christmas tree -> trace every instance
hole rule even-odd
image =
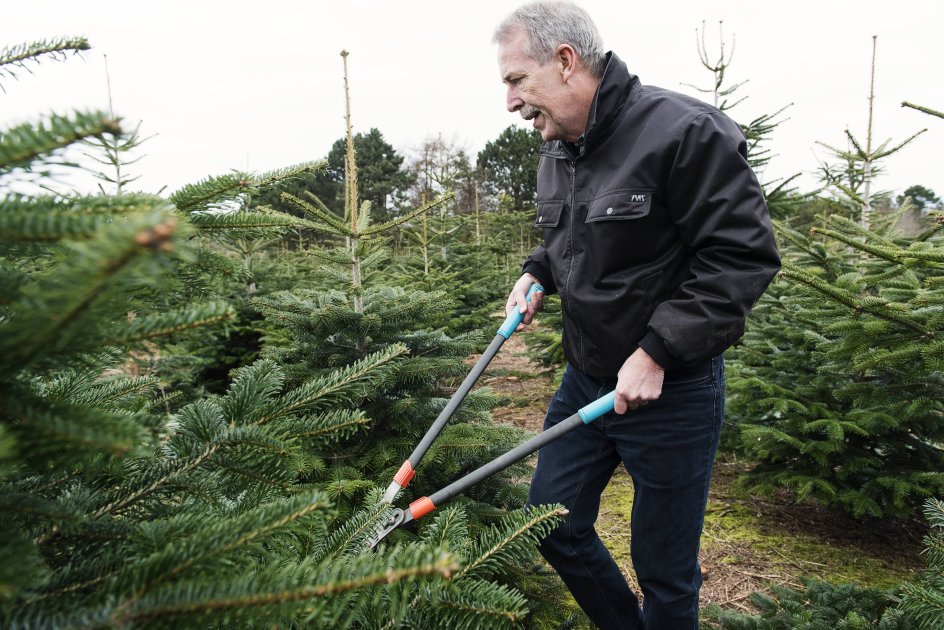
[[[357,192],[357,163],[350,116],[350,102],[347,98],[347,145],[344,216],[339,217],[313,196],[308,201],[288,194],[283,197],[308,215],[312,229],[335,238],[337,248],[308,250],[322,264],[325,287],[287,291],[254,301],[274,326],[289,333],[270,340],[266,352],[296,379],[305,379],[393,347],[405,347],[408,353],[398,361],[391,379],[376,388],[362,409],[374,420],[368,434],[348,442],[303,478],[305,482],[328,487],[349,520],[362,529],[380,522],[374,489],[386,486],[447,401],[439,383],[461,377],[469,370],[463,359],[482,345],[479,332],[450,337],[434,327],[454,311],[454,298],[444,291],[430,291],[380,284],[380,280],[403,277],[403,272],[391,274],[377,268],[390,256],[383,242],[388,233],[451,199],[449,193],[382,223],[371,224],[370,202],[360,203]],[[401,542],[434,540],[456,553],[462,567],[441,594],[416,586],[410,601],[410,613],[398,622],[445,627],[506,627],[523,620],[530,606],[513,584],[530,578],[520,568],[534,554],[533,543],[556,523],[560,511],[556,506],[506,513],[523,505],[527,491],[518,480],[528,472],[521,463],[482,483],[416,534],[398,532]],[[487,412],[496,402],[486,389],[470,393],[426,455],[408,491],[413,498],[428,495],[511,448],[526,437],[517,428],[492,425]],[[389,611],[380,606],[366,625],[389,623]]]
[[[240,238],[306,224],[304,219],[253,207],[246,199],[270,186],[313,170],[312,164],[261,175],[240,173],[208,178],[164,198],[147,194],[55,195],[33,185],[53,170],[68,167],[75,144],[90,137],[120,147],[130,136],[105,112],[78,112],[20,125],[0,134],[0,438],[0,619],[9,627],[223,625],[394,626],[406,618],[448,619],[470,628],[496,617],[493,627],[514,625],[528,611],[523,596],[495,579],[508,563],[529,555],[534,541],[555,522],[555,507],[496,517],[474,529],[458,507],[445,510],[420,535],[366,554],[361,546],[385,508],[363,478],[355,479],[358,492],[336,479],[338,455],[370,421],[370,404],[410,380],[409,346],[403,343],[362,344],[356,354],[302,375],[295,365],[261,359],[234,371],[223,395],[196,397],[179,407],[156,376],[135,376],[129,368],[128,351],[152,352],[164,337],[224,323],[234,317],[231,306],[214,297],[211,275],[241,267],[201,236],[225,231]],[[0,50],[0,78],[10,77],[28,64],[88,48],[84,39],[63,39]],[[492,606],[486,615],[476,611],[483,601]]]
[[[908,142],[888,150],[888,142],[871,149],[871,115],[866,149],[847,134],[856,149],[840,156],[845,169],[826,168],[826,180],[842,203],[832,202],[809,235],[778,223],[784,262],[781,282],[774,284],[758,305],[743,344],[732,354],[729,416],[740,426],[742,450],[757,463],[746,480],[751,488],[769,491],[784,487],[795,491],[799,499],[812,498],[862,517],[908,516],[927,498],[944,492],[944,452],[940,447],[944,433],[944,381],[940,378],[944,356],[944,219],[938,214],[924,233],[909,238],[895,231],[896,214],[874,212],[880,193],[870,187],[882,159]]]

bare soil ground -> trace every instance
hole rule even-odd
[[[813,505],[797,504],[787,494],[770,498],[752,496],[737,488],[734,481],[745,464],[718,460],[714,472],[700,557],[705,582],[701,591],[701,605],[716,604],[726,609],[754,612],[748,597],[755,591],[769,592],[771,584],[801,588],[801,577],[824,578],[832,582],[854,582],[879,587],[892,587],[921,569],[921,524],[880,525],[863,523]],[[479,384],[487,385],[508,402],[493,411],[495,422],[509,423],[537,432],[541,430],[545,408],[554,392],[551,375],[528,358],[522,332],[509,339],[484,374]],[[621,467],[612,479],[604,495],[597,529],[632,586],[638,593],[629,555],[630,512],[632,503],[632,480]]]

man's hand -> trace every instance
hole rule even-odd
[[[532,295],[530,304],[526,299],[526,295],[532,284],[540,284],[539,280],[531,274],[525,273],[519,279],[513,287],[506,304],[506,315],[511,314],[513,310],[517,308],[520,313],[523,313],[522,323],[515,330],[520,331],[527,325],[531,323],[536,313],[541,307],[543,296],[543,292],[536,292]]]
[[[649,401],[658,399],[661,394],[664,376],[664,369],[657,363],[642,349],[638,348],[624,363],[618,374],[614,411],[622,416],[628,410],[635,410],[638,406],[647,404]]]

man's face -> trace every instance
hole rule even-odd
[[[533,121],[533,127],[540,132],[544,141],[561,140],[576,142],[584,130],[575,119],[574,105],[562,76],[556,56],[543,65],[525,53],[527,34],[523,29],[518,29],[508,41],[499,45],[498,58],[501,77],[507,88],[507,107],[510,112],[519,112],[524,119]]]

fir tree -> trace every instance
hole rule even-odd
[[[720,628],[727,630],[908,630],[912,627],[895,606],[896,600],[893,592],[862,588],[852,584],[834,585],[818,580],[803,580],[804,587],[803,591],[774,586],[772,596],[755,593],[750,597],[751,601],[760,611],[759,616],[719,611],[716,607],[708,610],[708,617],[716,617]]]
[[[834,214],[824,217],[809,236],[779,224],[786,282],[775,284],[762,299],[743,343],[733,356],[729,416],[740,426],[742,448],[757,463],[745,481],[750,487],[768,492],[782,486],[796,491],[799,499],[812,498],[862,517],[908,516],[927,498],[944,491],[944,452],[940,448],[944,429],[938,419],[944,414],[944,383],[941,379],[944,289],[944,220],[932,214],[932,228],[910,239],[893,230],[897,215],[872,215],[870,230],[854,219]],[[867,200],[850,189],[845,204],[861,205]]]
[[[890,231],[866,231],[850,220],[833,215],[812,239],[782,227],[779,231],[787,242],[783,276],[794,283],[792,287],[777,286],[761,303],[760,314],[735,356],[730,401],[731,417],[740,424],[743,449],[757,464],[746,483],[757,489],[792,488],[800,499],[813,498],[860,516],[908,516],[926,497],[944,491],[941,415],[944,385],[939,376],[944,350],[939,338],[944,330],[941,264],[944,260],[941,224],[913,241],[894,237]]]
[[[917,580],[903,584],[900,608],[916,630],[931,630],[944,627],[944,504],[938,499],[929,499],[924,506],[924,513],[931,526],[931,531],[924,539],[926,546],[927,569]]]
[[[96,171],[95,176],[100,180],[114,187],[114,193],[119,195],[123,193],[126,186],[137,180],[140,176],[133,176],[128,173],[127,167],[139,161],[144,155],[133,157],[129,155],[148,139],[140,137],[140,122],[132,131],[119,135],[105,135],[91,138],[85,141],[96,150],[85,155],[109,170]],[[111,79],[107,64],[107,55],[105,55],[106,83],[109,107],[108,111],[111,119],[117,119],[112,102]],[[104,188],[100,182],[99,187],[102,192],[107,193]]]
[[[289,384],[281,367],[264,360],[236,371],[226,395],[193,401],[174,413],[158,411],[155,376],[130,377],[124,364],[127,350],[166,335],[228,319],[231,309],[219,300],[167,308],[182,295],[212,297],[207,285],[190,286],[207,268],[228,267],[226,257],[201,250],[191,237],[200,231],[273,229],[297,223],[297,218],[271,213],[223,212],[237,197],[311,168],[305,166],[260,176],[241,174],[207,179],[176,192],[171,200],[145,195],[73,197],[30,196],[14,192],[18,180],[38,177],[76,141],[122,130],[102,111],[51,117],[0,134],[0,352],[0,618],[4,627],[225,625],[280,624],[348,627],[381,602],[390,617],[408,615],[407,601],[390,596],[406,582],[437,592],[429,583],[459,571],[457,559],[435,543],[418,542],[367,555],[344,540],[358,541],[351,522],[339,522],[331,491],[298,481],[320,468],[341,441],[369,421],[362,404],[392,378],[406,347],[393,344],[347,364]],[[72,49],[67,41],[60,47],[38,44],[3,51],[0,65],[28,63],[21,50],[57,58]],[[126,317],[131,305],[138,316]]]
[[[312,228],[335,237],[341,246],[333,250],[309,250],[324,263],[325,287],[287,291],[253,301],[275,327],[287,329],[289,336],[270,339],[266,355],[284,367],[293,380],[303,381],[395,347],[408,349],[386,381],[377,385],[361,408],[373,420],[369,434],[350,441],[300,476],[303,483],[327,489],[353,528],[344,545],[355,543],[369,525],[380,524],[374,489],[387,483],[445,404],[441,381],[463,376],[469,368],[462,361],[482,343],[479,334],[450,337],[433,326],[454,309],[449,294],[378,284],[385,274],[376,268],[389,256],[382,243],[389,232],[450,199],[451,194],[440,197],[385,223],[371,224],[370,202],[359,203],[357,189],[358,170],[346,89],[347,154],[344,217],[337,217],[315,198],[310,202],[287,194],[284,198],[306,212]],[[409,602],[404,615],[393,614],[384,600],[360,620],[367,627],[396,627],[401,624],[464,628],[510,628],[522,623],[531,605],[512,584],[524,578],[518,563],[534,554],[534,543],[556,523],[561,511],[555,506],[505,513],[524,504],[525,490],[516,480],[526,472],[524,465],[512,467],[479,485],[415,534],[401,531],[390,537],[404,546],[433,541],[455,554],[461,566],[447,587],[414,585],[407,589],[392,588],[386,596]],[[426,456],[408,493],[425,496],[516,445],[524,436],[516,428],[491,425],[488,412],[495,400],[486,390],[471,393]],[[347,87],[347,53],[343,54]]]
[[[904,148],[927,129],[920,130],[904,141],[894,146],[889,146],[890,139],[876,146],[873,145],[873,120],[875,97],[875,88],[877,36],[873,36],[873,44],[870,79],[868,117],[865,142],[860,141],[848,128],[845,133],[848,145],[846,149],[837,148],[822,142],[818,143],[827,148],[837,162],[833,164],[826,163],[821,166],[821,176],[828,188],[839,192],[834,200],[848,211],[850,217],[858,219],[861,226],[867,229],[871,226],[873,218],[873,207],[878,199],[887,196],[887,193],[873,190],[874,181],[881,171],[880,161]]]

